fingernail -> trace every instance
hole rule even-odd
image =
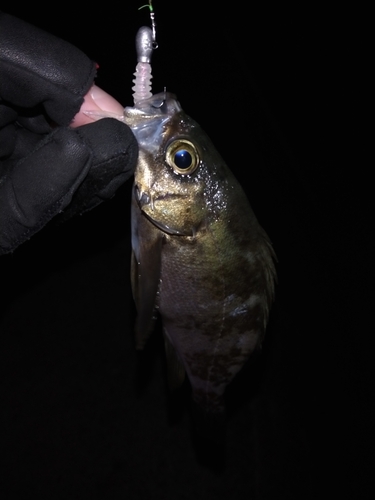
[[[110,95],[104,91],[100,87],[93,85],[90,90],[89,93],[92,99],[98,108],[104,111],[109,111],[115,113],[122,113],[124,108],[119,102]]]

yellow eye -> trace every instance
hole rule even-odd
[[[197,151],[194,145],[190,141],[183,139],[177,139],[168,145],[166,153],[166,159],[167,163],[171,166],[176,173],[186,175],[193,173],[199,165],[199,156]]]

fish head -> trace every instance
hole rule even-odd
[[[141,211],[155,225],[165,233],[177,235],[194,236],[207,222],[208,214],[215,204],[215,195],[218,200],[218,187],[212,186],[216,182],[218,186],[219,165],[222,161],[206,135],[197,123],[184,112],[173,94],[167,93],[160,93],[138,103],[136,107],[126,107],[124,113],[124,121],[131,127],[139,146],[139,156],[134,185],[134,196]],[[219,197],[221,204],[224,197]]]

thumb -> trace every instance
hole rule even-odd
[[[79,111],[75,116],[70,125],[72,128],[91,123],[96,119],[91,118],[85,114],[85,111],[103,111],[115,115],[122,116],[125,108],[114,98],[99,87],[94,84],[85,96],[84,101]]]

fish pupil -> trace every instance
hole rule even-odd
[[[185,149],[181,149],[175,153],[174,160],[176,166],[181,169],[186,169],[190,167],[192,163],[192,157],[190,153]]]

